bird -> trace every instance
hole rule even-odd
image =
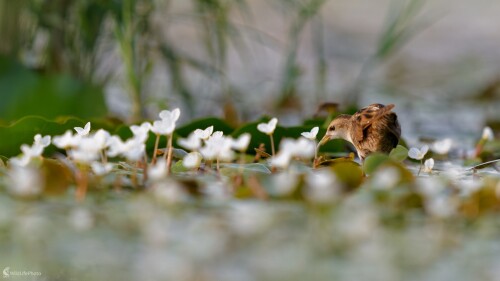
[[[357,151],[358,156],[362,162],[369,154],[377,152],[388,153],[398,145],[401,134],[401,128],[396,114],[391,110],[396,106],[393,104],[384,105],[378,104],[372,104],[361,109],[352,115],[341,114],[331,121],[324,136],[319,143],[318,147],[333,139],[343,139],[351,143]]]

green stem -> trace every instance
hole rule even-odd
[[[275,154],[275,147],[274,143],[273,134],[270,134],[271,147],[272,155],[273,157]]]
[[[157,153],[160,137],[159,133],[158,135],[157,133],[154,147],[154,151],[152,160],[152,164],[155,165],[157,160]]]
[[[148,180],[148,157],[145,151],[144,156],[144,160],[143,177],[143,186],[145,187]]]
[[[173,134],[170,134],[168,137],[167,151],[166,156],[167,154],[167,175],[170,175],[171,171],[172,161],[173,148],[172,147]]]

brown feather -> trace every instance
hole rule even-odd
[[[372,104],[360,110],[353,115],[351,119],[352,125],[352,138],[353,144],[358,151],[359,157],[363,159],[369,154],[376,151],[388,153],[398,144],[401,133],[401,129],[396,114],[391,111],[394,107],[394,103],[386,106],[379,104]]]

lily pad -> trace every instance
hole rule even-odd
[[[403,162],[408,156],[408,149],[405,147],[401,145],[399,145],[391,151],[389,155],[390,158],[394,160],[399,162]]]
[[[388,155],[377,153],[375,153],[370,155],[364,160],[363,167],[363,171],[368,175],[372,174],[379,166],[390,159]]]

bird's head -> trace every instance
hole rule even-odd
[[[340,115],[333,120],[332,120],[327,129],[326,133],[319,143],[319,146],[324,144],[330,140],[337,139],[343,139],[347,141],[352,142],[350,134],[350,121],[351,115]]]

